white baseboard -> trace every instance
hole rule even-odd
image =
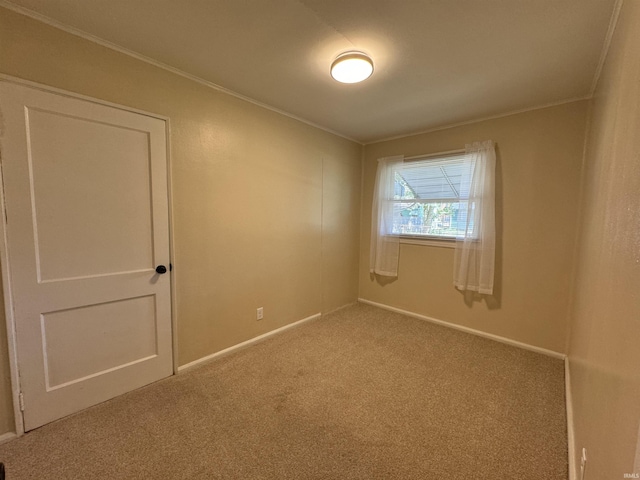
[[[0,436],[0,444],[2,444],[9,441],[14,439],[18,437],[17,433],[9,432],[1,435]]]
[[[320,318],[322,314],[318,313],[271,331],[243,342],[207,356],[201,358],[186,364],[178,367],[178,372],[181,372],[196,366],[213,360],[266,340],[270,337],[278,334],[307,322]]]
[[[567,357],[565,354],[535,346],[514,340],[456,324],[430,317],[424,315],[375,302],[361,298],[358,298],[359,302],[402,314],[430,322],[436,324],[468,333],[520,348],[563,360]]]
[[[573,407],[571,389],[569,357],[565,357],[565,389],[566,411],[567,431],[569,480],[577,480],[576,450],[575,447],[575,437],[573,417]]]

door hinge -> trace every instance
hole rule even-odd
[[[20,392],[19,395],[19,404],[20,410],[24,412],[25,408],[24,401],[24,396],[22,392]]]

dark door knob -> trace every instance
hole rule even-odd
[[[167,272],[167,268],[163,265],[160,265],[156,267],[155,271],[159,274],[164,274]]]

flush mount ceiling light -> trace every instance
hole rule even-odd
[[[371,58],[362,52],[350,51],[339,55],[334,61],[331,66],[331,76],[337,81],[344,83],[358,83],[370,77],[373,72],[374,67]]]

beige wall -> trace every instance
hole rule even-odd
[[[356,300],[359,229],[361,160],[362,146],[218,91],[7,10],[0,8],[0,72],[170,117],[175,241],[175,275],[177,290],[179,361],[181,365],[318,312],[328,311]],[[0,400],[0,434],[11,423],[6,394]],[[4,347],[0,365],[0,382],[6,385],[7,371]],[[257,323],[254,315],[258,306],[264,307],[265,319]]]
[[[626,0],[624,4],[594,99],[587,152],[583,210],[574,307],[572,313],[569,352],[576,441],[576,462],[582,447],[586,447],[588,459],[586,480],[623,478],[625,473],[640,473],[640,459],[638,453],[640,410],[640,1]]]
[[[336,158],[327,158],[323,163],[323,209],[322,256],[323,312],[327,313],[357,300],[358,290],[359,234],[362,163],[346,162]],[[358,233],[353,235],[356,228]]]
[[[360,265],[360,297],[370,300],[558,352],[565,351],[569,294],[579,192],[579,178],[588,102],[581,101],[434,132],[368,145],[365,149]],[[440,152],[464,148],[466,142],[491,139],[497,143],[497,175],[496,220],[498,233],[495,295],[482,301],[469,301],[452,286],[454,249],[417,245],[401,244],[398,280],[386,284],[370,277],[369,271],[370,213],[377,158],[400,154],[407,156]]]

